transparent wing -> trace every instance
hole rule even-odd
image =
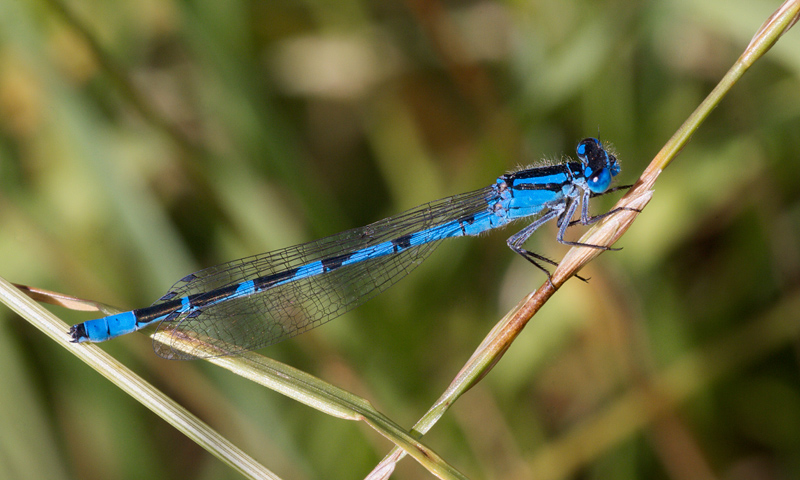
[[[385,290],[407,274],[427,257],[438,244],[438,240],[408,248],[398,253],[368,259],[313,276],[297,279],[248,296],[220,302],[190,310],[177,318],[161,321],[156,331],[167,333],[171,339],[186,338],[210,344],[221,349],[226,354],[235,354],[268,346],[316,327],[352,309]],[[485,211],[494,191],[490,186],[483,189],[428,203],[372,224],[307,243],[237,260],[202,270],[181,279],[157,303],[181,297],[206,294],[212,290],[287,271],[314,262],[350,253]],[[167,344],[153,342],[157,355],[171,359],[189,359],[221,355],[199,348],[187,354]]]

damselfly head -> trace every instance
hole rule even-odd
[[[588,186],[591,191],[595,193],[603,193],[609,186],[613,177],[620,173],[620,166],[615,156],[607,151],[598,139],[589,137],[583,140],[579,143],[576,150],[578,158],[584,166],[585,175]]]

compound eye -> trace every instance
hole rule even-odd
[[[610,185],[612,178],[611,172],[606,168],[602,168],[591,175],[587,180],[587,185],[590,191],[594,193],[603,193]]]
[[[619,174],[621,170],[620,164],[619,163],[614,155],[609,154],[609,160],[611,172],[612,176],[615,176]]]

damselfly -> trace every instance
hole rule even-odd
[[[525,169],[500,176],[492,186],[428,203],[364,227],[346,231],[311,242],[241,259],[205,269],[182,278],[163,296],[151,306],[93,320],[72,326],[69,333],[73,342],[100,342],[158,323],[157,329],[173,342],[154,342],[155,353],[167,359],[189,359],[240,353],[271,345],[314,328],[352,309],[387,289],[419,264],[445,238],[476,235],[523,218],[534,218],[533,222],[506,240],[509,247],[549,275],[548,271],[540,262],[557,265],[552,261],[522,247],[537,228],[555,218],[558,229],[557,240],[566,245],[580,245],[603,249],[607,247],[568,241],[563,236],[572,223],[590,224],[609,213],[592,217],[588,210],[589,197],[607,192],[613,177],[621,171],[617,160],[596,138],[586,138],[577,145],[578,161]],[[193,340],[199,346],[187,352],[172,346],[178,341]],[[580,220],[571,221],[580,204]]]

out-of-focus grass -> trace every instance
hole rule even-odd
[[[360,226],[423,202],[484,186],[505,170],[572,152],[579,138],[597,134],[614,143],[623,163],[622,182],[631,181],[722,75],[778,3],[765,1],[344,3],[242,2],[0,2],[0,274],[8,279],[132,308],[151,303],[177,279],[198,268]],[[540,478],[556,462],[576,465],[569,476],[587,478],[794,478],[800,476],[800,382],[795,331],[800,274],[800,161],[800,52],[797,31],[791,32],[735,87],[656,186],[655,198],[621,243],[625,250],[604,255],[585,271],[591,283],[571,282],[555,296],[486,379],[463,398],[424,440],[470,478]],[[372,400],[389,417],[410,426],[439,394],[497,319],[543,278],[504,247],[511,230],[446,243],[406,281],[342,319],[264,352]],[[236,475],[13,315],[2,309],[1,471],[11,478],[224,478]],[[104,346],[285,478],[352,478],[365,475],[391,446],[362,425],[335,420],[199,362],[166,362],[152,354],[147,337],[134,335]],[[588,445],[567,443],[586,428],[599,437],[621,439],[587,458]],[[620,437],[617,426],[642,418],[644,406],[663,405],[659,417]],[[550,228],[537,234],[532,246],[557,259],[562,252]],[[406,458],[395,478],[417,478],[425,472]],[[88,317],[58,310],[70,322]]]

